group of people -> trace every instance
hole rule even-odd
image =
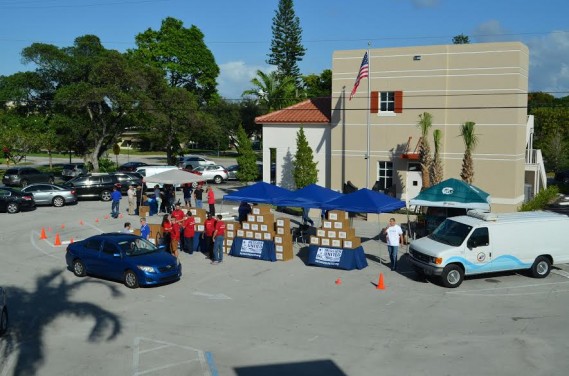
[[[162,220],[160,233],[162,245],[176,257],[179,257],[180,250],[192,255],[194,251],[204,253],[207,259],[211,259],[211,264],[220,264],[223,260],[223,243],[225,235],[225,224],[222,220],[222,216],[218,214],[216,219],[211,213],[207,212],[207,218],[204,223],[204,231],[197,240],[195,237],[195,218],[190,211],[184,212],[177,203],[174,210],[169,214],[165,214]],[[142,224],[141,226],[141,237],[142,235]],[[141,218],[141,221],[146,219]]]

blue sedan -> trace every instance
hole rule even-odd
[[[72,243],[67,247],[66,260],[68,266],[76,276],[82,277],[88,274],[114,280],[123,281],[128,288],[136,288],[142,286],[156,285],[179,280],[182,274],[182,266],[178,259],[139,236],[122,233],[107,233],[90,237],[84,240]]]

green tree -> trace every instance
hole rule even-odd
[[[432,177],[431,181],[432,185],[436,185],[442,181],[444,176],[443,173],[443,166],[442,161],[440,156],[440,152],[442,140],[442,131],[438,129],[433,131],[433,136],[434,154],[432,166]]]
[[[461,134],[460,134],[463,139],[465,146],[465,151],[462,163],[462,167],[460,175],[463,181],[469,184],[472,184],[474,179],[474,168],[473,164],[472,153],[478,143],[478,137],[475,133],[475,122],[468,121],[463,123],[461,127]]]
[[[569,132],[569,108],[554,105],[552,101],[550,106],[536,107],[532,108],[531,114],[534,115],[534,148],[542,150],[547,170],[554,171],[567,167],[568,158]]]
[[[305,96],[309,98],[326,97],[331,96],[332,84],[332,71],[326,68],[320,75],[314,74],[303,76],[302,78],[304,89]]]
[[[279,0],[279,4],[277,9],[273,18],[272,30],[271,51],[268,55],[267,63],[271,65],[277,66],[278,75],[282,77],[285,76],[293,77],[296,86],[300,86],[300,71],[297,63],[302,60],[306,50],[302,44],[302,30],[299,19],[295,14],[293,0]]]
[[[199,28],[193,25],[189,28],[183,27],[183,22],[174,18],[168,17],[162,21],[161,28],[157,31],[149,29],[135,37],[137,48],[128,52],[146,63],[153,65],[163,71],[170,87],[183,87],[198,96],[200,105],[206,103],[217,96],[216,81],[220,71],[213,54],[204,42],[204,35]]]
[[[252,148],[252,144],[243,127],[240,125],[237,130],[238,152],[237,162],[239,166],[237,177],[243,183],[254,181],[258,176],[258,168],[256,164],[257,157]]]
[[[275,71],[267,74],[259,70],[257,72],[257,77],[253,78],[251,82],[254,88],[244,91],[242,96],[254,96],[266,114],[275,110],[281,109],[295,102],[295,86],[294,79],[289,76],[279,77]]]
[[[429,112],[425,112],[419,115],[419,121],[417,124],[421,132],[421,137],[419,147],[419,161],[421,166],[422,176],[422,189],[425,189],[431,187],[432,160],[430,147],[429,143],[428,138],[429,131],[432,126],[432,116]]]
[[[452,40],[453,44],[470,44],[470,40],[468,36],[463,34],[459,34],[459,35],[454,36]]]
[[[305,135],[303,127],[301,127],[297,133],[297,141],[296,139],[297,149],[293,163],[294,167],[294,172],[293,174],[296,188],[299,189],[309,185],[317,183],[318,179],[318,175],[317,162],[314,162],[312,149],[309,145]]]

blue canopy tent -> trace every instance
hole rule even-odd
[[[277,198],[273,204],[279,206],[299,207],[306,208],[320,208],[326,202],[337,198],[343,196],[343,194],[335,191],[328,188],[322,187],[316,184],[310,184],[310,185],[292,192],[288,193],[284,196]]]
[[[264,182],[258,182],[258,183],[245,187],[233,193],[229,194],[223,196],[223,200],[232,201],[243,201],[255,203],[265,203],[274,204],[274,201],[280,197],[290,193],[292,191]]]
[[[335,210],[335,209],[359,213],[378,213],[390,212],[405,207],[405,202],[394,198],[379,192],[373,191],[366,188],[364,188],[352,193],[343,195],[335,199],[322,204],[321,208],[327,210]]]

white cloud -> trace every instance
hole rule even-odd
[[[499,21],[495,20],[489,20],[475,28],[473,35],[473,39],[477,42],[483,43],[488,42],[498,42],[503,41],[512,40],[512,36],[502,27]]]
[[[266,65],[262,66],[248,65],[243,61],[232,61],[226,63],[220,64],[220,75],[218,79],[218,91],[220,95],[227,99],[240,99],[242,92],[252,87],[250,82],[256,75],[257,69],[267,73],[274,69],[274,67]]]
[[[548,92],[557,97],[569,96],[569,32],[563,31],[558,32],[552,32],[542,37],[532,39],[527,42],[530,52],[530,91],[539,91]]]

